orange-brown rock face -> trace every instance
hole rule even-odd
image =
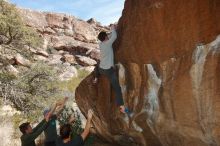
[[[204,0],[200,1],[196,0],[189,1],[181,0],[127,0],[125,3],[125,8],[123,12],[123,15],[119,23],[120,34],[119,45],[118,47],[119,51],[117,55],[119,60],[127,61],[132,62],[142,63],[165,60],[171,57],[175,57],[180,56],[185,53],[192,50],[192,48],[195,48],[196,44],[203,43],[205,44],[216,38],[215,37],[220,33],[220,1],[216,0]]]
[[[93,122],[97,132],[102,138],[110,142],[115,142],[124,145],[131,146],[135,145],[148,146],[220,146],[220,140],[220,53],[220,0],[205,0],[201,1],[193,0],[191,1],[177,0],[126,0],[123,15],[119,22],[119,37],[116,44],[117,50],[116,54],[119,65],[119,77],[124,99],[126,104],[134,113],[130,119],[127,115],[120,114],[114,103],[114,95],[106,78],[102,76],[99,80],[99,83],[95,86],[91,84],[92,77],[91,75],[84,80],[77,89],[76,94],[76,100],[81,109],[84,113],[91,107],[95,112],[95,116]]]

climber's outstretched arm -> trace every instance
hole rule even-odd
[[[60,115],[63,110],[68,99],[68,97],[64,97],[64,98],[60,103],[59,109],[57,110],[56,114],[58,117],[59,113]]]
[[[112,45],[117,38],[116,26],[114,25],[112,25],[111,28],[111,36],[108,41],[106,41],[107,44],[111,44]]]

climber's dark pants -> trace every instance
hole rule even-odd
[[[97,63],[94,69],[94,77],[97,78],[100,76],[99,67],[99,63]]]
[[[119,81],[113,68],[112,66],[110,69],[104,69],[97,67],[95,69],[95,76],[98,77],[100,73],[101,74],[106,75],[109,80],[115,92],[116,98],[115,97],[116,101],[116,104],[119,106],[124,105],[124,101],[123,100],[121,88],[119,82]]]

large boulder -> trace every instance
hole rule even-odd
[[[53,29],[49,27],[45,27],[47,28],[44,28],[42,33],[46,34],[55,35],[57,33],[56,30],[57,29]]]
[[[40,55],[45,57],[49,57],[49,55],[46,51],[40,50],[35,53],[38,55]]]
[[[88,66],[86,67],[79,68],[81,69],[79,70],[83,70],[90,73],[93,71],[94,71],[95,67],[96,66]]]
[[[10,64],[5,67],[7,72],[10,74],[17,76],[19,72],[13,65]]]
[[[48,26],[52,28],[63,28],[63,19],[64,15],[62,14],[47,13],[45,13],[45,16]]]
[[[89,108],[93,108],[95,114],[93,120],[97,133],[104,140],[114,143],[118,143],[122,145],[161,146],[216,146],[220,145],[219,123],[220,119],[220,78],[219,74],[220,70],[220,56],[219,52],[220,48],[220,30],[220,0],[205,0],[201,1],[193,0],[187,2],[184,0],[168,0],[164,1],[158,0],[126,0],[123,14],[119,22],[117,43],[115,45],[116,53],[116,59],[119,63],[119,79],[122,90],[125,103],[135,114],[129,117],[120,113],[114,103],[114,91],[111,90],[108,80],[103,76],[100,77],[97,85],[92,85],[92,74],[82,81],[76,91],[76,100],[82,112],[85,113]]]
[[[65,62],[67,62],[71,64],[75,64],[76,62],[75,57],[72,55],[68,54],[64,54],[62,58],[61,59]]]
[[[22,18],[27,25],[38,29],[41,30],[43,30],[44,27],[48,26],[48,24],[46,20],[46,17],[44,13],[28,9],[18,9],[19,12],[22,17]]]
[[[70,36],[77,40],[88,43],[93,43],[97,44],[97,34],[102,30],[107,30],[110,28],[106,27],[102,27],[99,22],[94,21],[96,20],[90,19],[92,20],[87,22],[79,19],[78,19],[73,16],[60,13],[40,12],[27,9],[18,9],[23,19],[26,23],[27,25],[36,29],[41,33],[43,34],[54,35],[62,36],[63,35]]]
[[[84,21],[80,21],[75,19],[72,20],[73,28],[74,32],[82,37],[82,42],[83,40],[88,41],[95,42],[97,38],[95,37],[97,37],[97,33],[98,33],[90,24]]]
[[[17,65],[26,66],[24,67],[28,67],[32,64],[31,63],[28,59],[25,58],[20,54],[18,52],[14,58],[15,64]]]
[[[86,52],[91,49],[95,49],[99,46],[96,44],[87,43],[80,41],[76,40],[73,38],[69,36],[54,36],[52,37],[51,38],[51,42],[48,44],[52,47],[58,50],[64,50],[69,52],[73,54],[84,55],[86,55]]]
[[[41,61],[45,62],[48,61],[48,58],[45,57],[40,55],[35,55],[34,58],[35,61]]]
[[[91,58],[97,61],[100,59],[100,50],[98,49],[91,49],[87,51],[86,54]]]
[[[76,55],[76,60],[78,63],[79,64],[83,66],[93,66],[97,64],[98,63],[94,60],[88,57],[79,55]]]
[[[70,80],[70,79],[78,76],[78,72],[76,68],[73,66],[67,66],[69,65],[65,66],[65,67],[62,72],[59,76],[59,78],[61,81],[65,81]]]
[[[219,5],[219,1],[215,0],[211,2],[209,0],[197,1],[195,0],[188,2],[181,0],[177,2],[176,0],[167,0],[169,1],[156,0],[152,1],[148,0],[139,0],[135,1],[129,0],[125,4],[125,8],[123,12],[123,16],[119,22],[119,26],[118,30],[119,36],[117,47],[118,51],[117,56],[121,62],[125,62],[130,61],[138,63],[148,63],[154,61],[158,61],[160,62],[168,59],[171,57],[179,57],[190,52],[199,44],[206,44],[214,40],[216,36],[220,33],[220,20],[218,19],[220,12]]]
[[[42,50],[44,51],[53,49],[60,50],[68,51],[70,53],[76,55],[80,55],[87,56],[86,52],[89,50],[94,50],[98,48],[98,44],[97,37],[98,33],[102,30],[104,30],[108,31],[109,29],[108,27],[104,27],[100,25],[101,24],[93,19],[92,19],[87,22],[79,19],[73,16],[60,13],[42,12],[35,11],[27,9],[18,9],[23,19],[27,26],[31,27],[36,30],[43,39],[44,41],[42,46]],[[99,52],[93,52],[91,56],[96,57]],[[47,57],[49,56],[44,53],[38,54]],[[49,52],[53,54],[55,53],[51,52]]]
[[[62,60],[61,62],[62,55],[56,54],[54,54],[50,56],[48,60],[47,60],[49,65],[57,65],[62,64]]]

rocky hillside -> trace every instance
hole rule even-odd
[[[119,37],[115,46],[117,50],[116,54],[119,65],[119,76],[125,102],[128,107],[133,110],[134,114],[131,118],[124,115],[120,114],[114,103],[114,95],[106,78],[102,76],[96,86],[91,85],[92,75],[88,76],[80,85],[77,89],[76,98],[78,104],[84,113],[91,107],[95,112],[94,125],[100,136],[107,141],[114,143],[118,143],[125,146],[184,146],[220,146],[219,124],[220,118],[220,92],[219,79],[220,66],[219,62],[220,52],[220,0],[205,0],[201,1],[193,0],[189,2],[182,0],[168,0],[164,1],[158,0],[126,0],[123,14],[119,22]]]
[[[19,13],[23,21],[28,27],[36,31],[43,41],[43,43],[36,48],[25,45],[24,46],[25,53],[20,51],[18,46],[12,46],[3,44],[4,36],[0,33],[0,72],[1,76],[0,87],[1,96],[0,103],[0,121],[1,125],[0,132],[0,138],[1,142],[0,146],[16,146],[20,145],[20,136],[21,134],[17,127],[21,123],[21,119],[28,119],[27,113],[34,118],[43,116],[41,114],[43,107],[48,107],[60,97],[58,96],[66,96],[70,97],[70,107],[73,103],[73,109],[77,109],[73,95],[75,87],[85,74],[92,71],[96,62],[99,58],[99,54],[97,38],[97,34],[102,30],[109,30],[109,28],[101,26],[100,24],[93,19],[88,20],[87,22],[71,16],[63,14],[33,11],[32,10],[15,8]],[[21,112],[17,113],[11,112],[16,109],[10,107],[11,105]],[[48,86],[52,86],[58,84],[59,86],[51,90]],[[12,77],[9,73],[15,74],[18,78]],[[4,24],[3,21],[7,22],[5,18],[1,23],[1,28]],[[11,14],[9,10],[10,7],[7,7],[6,11]],[[39,119],[29,119],[32,122]],[[32,89],[36,90],[39,93],[34,93]],[[59,80],[63,81],[70,80],[67,82],[60,82]],[[37,83],[42,83],[41,86]],[[37,85],[34,88],[33,85]],[[44,75],[48,77],[47,79]],[[59,82],[54,82],[55,80]]]
[[[50,65],[60,65],[65,69],[61,71],[60,78],[62,80],[67,80],[73,77],[77,76],[77,72],[76,68],[84,69],[90,72],[92,71],[96,62],[99,58],[99,52],[98,48],[97,35],[100,30],[108,30],[108,27],[104,27],[98,22],[92,18],[86,22],[84,21],[69,15],[63,14],[44,12],[40,12],[27,9],[18,9],[21,16],[26,25],[36,30],[43,39],[43,44],[37,48],[28,48],[34,55],[32,62],[20,54],[12,56],[9,53],[7,58],[11,59],[11,65],[7,66],[7,70],[15,74],[16,74],[20,71],[13,65],[29,66],[36,61],[42,61]]]

